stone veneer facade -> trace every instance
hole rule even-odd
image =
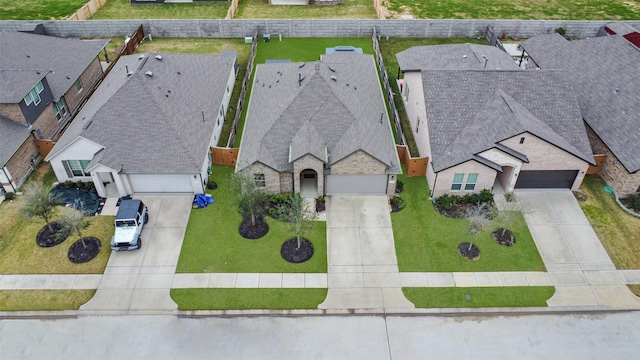
[[[603,164],[601,169],[598,174],[604,179],[606,183],[613,187],[616,193],[621,198],[640,191],[640,172],[629,173],[622,164],[589,126],[586,126],[589,138],[592,148],[594,154],[602,154],[606,155],[606,159]]]

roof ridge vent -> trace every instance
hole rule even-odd
[[[332,75],[330,76],[331,80],[336,81],[337,81],[337,77],[334,75]]]
[[[328,66],[329,70],[332,72],[336,72],[336,71],[332,66]]]

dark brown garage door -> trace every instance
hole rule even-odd
[[[578,173],[578,170],[565,170],[559,171],[521,171],[518,175],[518,179],[514,188],[522,189],[533,188],[571,188]]]

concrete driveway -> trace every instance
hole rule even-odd
[[[523,211],[527,224],[548,271],[551,281],[556,288],[556,293],[548,302],[549,306],[606,306],[616,309],[639,308],[640,300],[629,291],[603,246],[588,221],[572,192],[568,190],[549,190],[545,191],[516,191],[516,198]]]
[[[140,194],[133,197],[143,201],[149,209],[149,221],[145,226],[142,233],[142,249],[125,252],[112,252],[108,263],[94,297],[79,309],[83,310],[101,310],[125,311],[132,310],[154,310],[169,311],[177,309],[177,305],[170,297],[169,293],[175,272],[191,208],[193,194]]]
[[[398,269],[387,196],[332,196],[328,199],[327,220],[328,279],[328,295],[324,302],[318,306],[322,309],[378,309],[391,308],[400,309],[415,308],[404,296],[401,288],[400,275]]]

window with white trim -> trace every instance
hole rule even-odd
[[[254,174],[254,180],[257,187],[266,187],[265,174]]]
[[[40,93],[44,90],[44,87],[41,81],[27,94],[24,99],[25,104],[28,106],[33,103],[33,104],[37,106],[41,101]]]
[[[53,110],[55,114],[57,119],[60,120],[66,115],[66,108],[64,104],[63,99],[61,99],[57,102],[53,102]]]
[[[465,185],[465,190],[470,191],[476,190],[475,189],[475,185],[476,187],[478,177],[478,173],[471,173],[467,175],[467,179]]]
[[[451,190],[456,191],[461,190],[463,181],[464,179],[464,173],[456,173],[454,176],[453,181],[451,186]]]
[[[83,87],[82,83],[80,78],[78,78],[75,82],[74,84],[76,89],[78,92],[82,91]]]
[[[69,177],[87,177],[91,174],[86,170],[91,160],[66,160],[62,162]]]

